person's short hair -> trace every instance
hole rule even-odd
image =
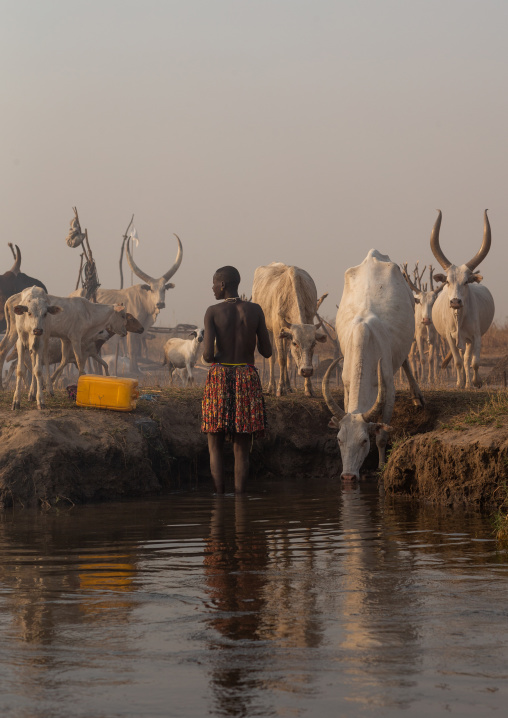
[[[241,280],[240,274],[236,268],[232,266],[225,266],[220,268],[216,271],[214,275],[220,280],[218,281],[223,281],[226,287],[237,288]]]

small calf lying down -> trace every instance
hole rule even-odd
[[[186,385],[194,383],[193,369],[197,361],[204,335],[204,331],[202,328],[198,333],[193,331],[188,339],[172,338],[168,340],[164,346],[164,360],[163,365],[168,365],[170,382],[173,386],[173,372],[177,369],[186,369],[187,375]]]

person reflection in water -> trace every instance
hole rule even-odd
[[[212,610],[208,623],[216,632],[211,632],[209,656],[212,663],[211,684],[219,704],[217,715],[249,715],[250,702],[259,677],[252,673],[252,655],[245,659],[245,654],[253,652],[253,642],[260,642],[255,651],[260,666],[266,667],[270,652],[265,655],[261,630],[266,600],[267,570],[269,555],[267,539],[264,531],[256,521],[257,515],[247,496],[237,496],[231,501],[216,495],[213,500],[210,528],[210,535],[205,544],[204,563],[208,598],[207,607]]]
[[[226,266],[217,270],[214,275],[212,288],[215,298],[223,302],[208,307],[204,320],[203,359],[212,365],[207,376],[202,406],[202,432],[207,433],[211,471],[217,493],[224,493],[223,446],[227,436],[233,441],[235,493],[245,492],[249,469],[249,452],[253,436],[262,436],[266,427],[266,416],[260,378],[254,363],[255,346],[264,358],[270,358],[272,349],[263,311],[258,304],[240,299],[238,292],[240,275],[236,267]]]

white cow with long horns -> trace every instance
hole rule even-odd
[[[435,301],[432,312],[432,320],[438,332],[447,342],[453,356],[457,372],[457,387],[462,388],[471,386],[470,369],[473,368],[473,385],[480,388],[482,384],[479,373],[481,346],[481,336],[487,331],[493,320],[495,308],[493,298],[489,290],[479,282],[484,278],[473,270],[487,257],[491,244],[491,229],[486,209],[484,213],[484,233],[481,248],[471,260],[460,266],[453,265],[446,257],[440,247],[439,236],[442,217],[441,209],[431,232],[430,245],[434,255],[447,274],[435,274],[434,278],[438,281],[445,283],[444,289]]]
[[[414,298],[397,265],[376,250],[370,250],[366,258],[361,264],[346,271],[344,289],[336,319],[336,332],[344,358],[342,377],[344,386],[344,411],[332,397],[329,387],[329,376],[341,358],[334,360],[325,373],[322,386],[326,403],[333,415],[329,426],[338,429],[338,441],[342,459],[342,478],[351,481],[358,478],[361,467],[369,452],[371,435],[375,436],[379,454],[379,467],[385,462],[385,451],[395,399],[394,373],[403,367],[409,382],[415,404],[423,405],[423,398],[407,361],[414,334]],[[381,414],[382,422],[374,421]]]
[[[305,395],[313,396],[311,378],[313,372],[312,357],[317,342],[325,342],[327,338],[325,333],[318,333],[321,323],[314,324],[317,308],[317,291],[314,281],[305,270],[274,261],[270,265],[258,267],[255,271],[252,293],[252,301],[260,305],[264,313],[268,330],[271,334],[272,346],[276,345],[280,370],[280,377],[276,393],[274,372],[275,358],[274,352],[269,360],[270,373],[268,391],[279,396],[291,390],[287,368],[287,342],[289,339],[291,352],[299,373],[304,378]]]
[[[139,320],[145,331],[154,324],[159,313],[165,306],[165,294],[168,289],[174,288],[174,284],[168,281],[174,275],[180,266],[183,256],[183,248],[179,237],[175,234],[178,245],[177,255],[175,261],[168,271],[159,278],[154,278],[142,271],[134,261],[129,248],[129,242],[126,246],[126,256],[133,273],[146,283],[138,284],[122,289],[98,289],[96,294],[97,302],[104,304],[123,304],[126,310]],[[130,371],[134,373],[139,372],[138,362],[140,341],[140,337],[129,334],[127,338],[127,343],[130,361]],[[74,291],[70,296],[83,296],[83,290]]]

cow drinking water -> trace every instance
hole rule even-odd
[[[342,478],[346,480],[358,479],[361,467],[369,452],[371,435],[375,436],[379,454],[379,467],[385,462],[385,451],[395,399],[394,373],[403,367],[408,379],[415,403],[423,405],[423,398],[406,360],[414,337],[414,298],[397,265],[376,250],[370,250],[366,258],[361,264],[346,271],[344,289],[336,319],[337,335],[344,358],[342,377],[344,386],[344,410],[334,401],[329,388],[329,377],[340,359],[335,359],[329,367],[323,379],[323,396],[333,415],[329,425],[338,430],[338,442],[342,459]],[[381,414],[382,422],[374,421]]]

